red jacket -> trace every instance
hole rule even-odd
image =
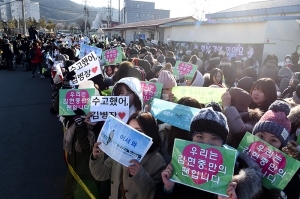
[[[40,48],[33,48],[36,49],[35,59],[31,60],[31,63],[36,63],[34,64],[41,63],[42,63],[43,59],[43,54]]]

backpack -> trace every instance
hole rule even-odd
[[[31,48],[29,52],[29,58],[30,60],[34,60],[36,57],[36,49],[35,48]]]

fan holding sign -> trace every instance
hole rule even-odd
[[[270,105],[269,109],[256,124],[253,129],[252,134],[264,141],[256,140],[252,140],[249,138],[243,139],[238,150],[246,154],[259,164],[262,169],[263,177],[263,186],[269,189],[277,189],[282,190],[287,196],[287,198],[298,198],[300,193],[299,189],[300,185],[299,179],[296,173],[300,165],[299,161],[293,159],[280,151],[281,147],[286,147],[290,139],[291,124],[287,117],[290,112],[290,106],[285,101],[277,100]],[[250,139],[252,141],[250,145],[245,143],[249,142]],[[249,136],[246,134],[244,138]]]
[[[227,196],[232,199],[242,198],[245,199],[250,199],[260,191],[261,185],[261,172],[258,166],[252,165],[250,158],[239,156],[237,160],[246,163],[247,168],[239,168],[238,174],[232,177],[234,168],[236,151],[229,149],[220,148],[226,141],[229,131],[226,118],[222,113],[217,112],[210,108],[200,109],[200,112],[193,117],[190,129],[190,137],[193,142],[189,142],[181,140],[175,140],[172,157],[172,161],[162,173],[162,177],[164,184],[165,194],[171,198],[214,198],[216,193],[219,199],[223,198],[223,196]]]
[[[105,123],[96,143],[95,143],[89,163],[91,173],[96,180],[103,181],[110,179],[111,183],[111,194],[110,198],[124,198],[125,193],[127,198],[145,198],[153,199],[156,192],[156,186],[161,183],[161,179],[160,174],[165,167],[165,163],[162,157],[157,150],[160,144],[160,137],[155,119],[150,113],[138,112],[132,115],[129,119],[127,125],[110,116]],[[114,131],[113,136],[108,144],[98,142],[102,140],[107,140],[113,129]],[[104,161],[104,152],[110,156]]]
[[[99,97],[97,99],[93,98],[94,101],[93,106],[89,113],[86,117],[86,122],[92,125],[95,125],[97,121],[103,121],[107,119],[108,115],[113,115],[117,118],[125,122],[127,122],[128,119],[134,112],[142,110],[143,104],[143,95],[140,82],[137,78],[130,77],[126,77],[119,80],[115,85],[112,91],[111,96]],[[100,104],[101,102],[101,106],[96,106]],[[100,103],[94,103],[98,101]]]

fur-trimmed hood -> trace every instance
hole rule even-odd
[[[294,125],[299,126],[300,124],[300,104],[292,108],[288,116],[287,116],[289,120],[292,124],[296,124]]]
[[[248,109],[248,112],[246,112],[240,113],[241,116],[243,121],[247,122],[251,122],[256,123],[259,121],[263,114],[263,112],[258,108],[254,108],[256,109]]]
[[[238,174],[234,175],[232,181],[237,183],[236,194],[237,194],[237,198],[246,199],[252,199],[255,195],[259,194],[262,188],[262,174],[261,169],[258,164],[251,159],[251,158],[246,155],[240,152],[237,160],[236,167],[235,171],[238,171]]]
[[[140,82],[137,78],[131,77],[127,77],[120,79],[114,86],[112,92],[113,97],[115,94],[115,90],[118,85],[118,84],[122,83],[128,86],[132,91],[133,92],[134,92],[136,96],[138,96],[139,99],[141,103],[141,111],[143,108],[143,95],[141,87]]]

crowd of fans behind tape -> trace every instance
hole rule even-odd
[[[197,50],[186,50],[179,57],[174,55],[175,47],[172,43],[165,44],[160,42],[153,44],[140,40],[126,45],[120,37],[108,42],[107,40],[101,41],[95,37],[89,37],[89,44],[105,50],[116,47],[122,47],[123,55],[121,64],[104,66],[104,74],[91,78],[92,86],[99,94],[112,87],[111,96],[130,96],[130,117],[127,124],[147,135],[153,139],[153,144],[141,162],[132,160],[132,165],[127,168],[110,158],[97,147],[102,143],[95,143],[104,122],[90,123],[91,113],[87,115],[80,109],[74,110],[74,116],[65,116],[60,119],[65,127],[63,147],[67,152],[66,160],[73,168],[85,184],[88,190],[97,198],[125,198],[130,199],[143,198],[224,198],[224,197],[176,183],[170,180],[173,172],[171,158],[175,138],[218,146],[225,144],[237,148],[245,133],[249,132],[279,149],[293,158],[300,160],[299,147],[295,141],[300,131],[300,73],[299,56],[296,52],[286,56],[283,61],[284,65],[279,68],[277,55],[268,55],[261,65],[258,70],[254,67],[254,60],[249,58],[243,62],[220,55],[215,51],[200,57]],[[38,39],[24,38],[19,34],[15,39],[9,40],[5,36],[1,42],[3,54],[2,58],[5,62],[7,69],[13,71],[15,67],[25,64],[24,69],[30,71],[33,79],[37,68],[41,78],[51,76],[52,100],[51,113],[58,115],[59,111],[59,89],[69,89],[73,87],[69,85],[70,80],[74,79],[74,72],[68,72],[68,67],[78,61],[81,36],[72,38],[72,44],[61,42],[64,37],[55,37],[51,35],[43,35]],[[151,107],[144,107],[140,81],[157,82],[163,84],[162,100],[174,102],[173,87],[182,86],[221,88],[229,88],[221,97],[222,106],[215,102],[206,105],[199,103],[196,99],[186,96],[178,100],[178,104],[197,108],[201,110],[191,120],[190,132],[162,122],[154,118],[149,111]],[[279,198],[298,199],[300,191],[299,170],[293,177],[284,190],[267,190],[262,185],[262,173],[257,164],[249,157],[239,154],[231,183],[228,184],[227,193],[230,199]],[[65,181],[64,198],[90,198],[68,169]],[[192,80],[187,80],[173,76],[173,68],[178,59],[197,65],[198,69]],[[53,61],[63,61],[62,74],[58,74],[53,69]],[[289,133],[288,137],[282,136],[283,129]],[[13,50],[8,47],[12,42]],[[34,49],[35,53],[30,52]]]

